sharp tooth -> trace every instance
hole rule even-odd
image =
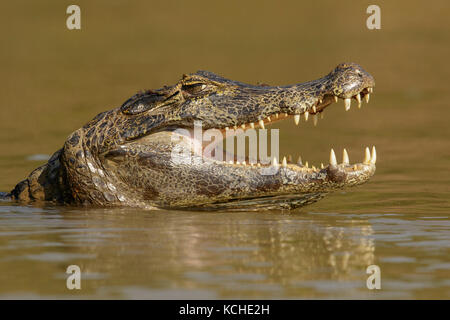
[[[337,162],[334,150],[332,149],[331,148],[330,155],[330,165],[336,166],[337,164]]]
[[[289,163],[292,163],[292,156],[290,155],[288,155],[287,159]]]
[[[273,166],[278,166],[278,162],[276,158],[277,157],[274,157],[272,163]]]
[[[370,162],[371,164],[375,164],[376,162],[376,150],[374,145],[372,148],[372,150]]]
[[[343,150],[343,158],[342,163],[346,165],[350,164],[349,163],[349,157],[347,152],[345,148]]]
[[[288,114],[286,113],[283,114],[285,115],[283,116],[288,117]]]
[[[242,129],[245,129],[246,127],[245,123],[244,125],[243,123],[241,126]]]
[[[365,164],[369,164],[371,156],[370,151],[368,147],[366,147],[365,152],[365,157],[363,163]]]
[[[318,121],[318,117],[317,114],[314,114],[313,117],[313,122],[314,126],[317,126]]]
[[[242,163],[245,167],[246,163],[246,162],[245,159]]]
[[[237,130],[237,126],[235,124],[234,126],[234,130]]]
[[[324,112],[320,112],[320,118],[323,119],[324,117]]]
[[[371,87],[370,87],[367,89],[369,93],[372,93],[373,92],[373,88]]]
[[[240,165],[240,162],[238,161],[236,161],[236,165]]]
[[[271,119],[269,115],[267,118],[270,123]]]
[[[324,166],[322,162],[321,165],[321,169],[324,169]]]
[[[334,100],[337,104],[338,100],[338,97],[336,96],[334,96]]]
[[[259,163],[257,163],[257,167],[261,167],[261,164]]]
[[[312,109],[315,114],[316,112],[316,106],[313,106]]]
[[[276,118],[279,118],[279,114],[277,112],[275,115]]]
[[[356,95],[356,99],[358,103],[358,106],[357,106],[359,110],[361,107],[361,97],[359,93]]]
[[[263,129],[265,129],[263,120],[259,120],[259,122],[258,122],[260,127]]]
[[[283,167],[287,167],[287,160],[285,156],[282,161],[282,165]]]
[[[308,164],[309,166],[308,161],[306,161],[305,166],[307,168],[308,168]]]
[[[309,113],[307,110],[304,114],[305,121],[308,121]]]
[[[315,172],[316,168],[314,165],[313,166],[312,164],[312,168]]]
[[[250,126],[253,130],[255,126],[253,122],[251,122],[250,125]]]
[[[322,98],[319,98],[319,102],[321,105],[323,101]]]
[[[299,156],[297,161],[297,165],[302,166],[303,165],[302,161],[301,156]]]
[[[296,114],[298,115],[294,115],[294,121],[296,125],[298,125],[300,120],[300,115]]]
[[[370,95],[369,93],[364,96],[366,103],[369,103]]]
[[[350,98],[346,98],[344,101],[345,106],[345,110],[348,111],[350,109],[351,105],[351,100]]]
[[[225,127],[225,130],[228,131],[229,129],[229,127]]]
[[[353,166],[353,170],[355,171],[359,169],[358,168],[356,164]]]

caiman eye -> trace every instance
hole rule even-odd
[[[192,95],[196,95],[202,93],[207,87],[207,85],[203,83],[196,83],[194,84],[187,84],[182,86],[182,90],[187,93]]]

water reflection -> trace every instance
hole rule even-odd
[[[330,221],[298,215],[275,213],[256,214],[250,213],[148,212],[128,209],[106,210],[55,209],[51,212],[21,207],[8,207],[10,213],[0,215],[0,264],[2,269],[14,270],[15,276],[2,279],[4,292],[17,289],[44,294],[68,294],[63,286],[62,275],[69,264],[78,264],[86,275],[83,294],[123,295],[121,288],[129,291],[131,287],[149,290],[159,297],[158,289],[177,288],[181,292],[193,290],[209,290],[207,296],[224,297],[300,296],[311,290],[309,280],[323,280],[335,282],[357,282],[356,288],[365,288],[364,270],[367,266],[374,263],[375,244],[371,225],[365,220],[342,220],[338,225],[331,225]],[[38,269],[41,277],[48,280],[47,285],[33,286],[33,275]]]

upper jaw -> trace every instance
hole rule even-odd
[[[280,87],[265,87],[259,88],[257,96],[253,103],[254,107],[247,106],[247,110],[254,108],[253,114],[238,114],[235,120],[227,125],[219,125],[215,127],[216,129],[243,128],[241,129],[258,127],[263,128],[268,124],[276,121],[283,120],[287,117],[292,116],[297,125],[302,114],[306,121],[312,116],[316,125],[319,115],[323,117],[322,112],[330,105],[339,101],[339,99],[343,100],[346,112],[351,108],[352,99],[360,109],[364,100],[368,103],[375,83],[371,75],[362,71],[365,73],[362,79],[358,79],[346,85],[340,87],[336,85],[335,81],[330,79],[332,75],[328,75],[320,79],[305,83],[290,86]],[[264,105],[263,109],[259,105]]]
[[[291,101],[282,101],[280,104],[285,106],[279,107],[275,107],[271,105],[264,109],[257,115],[248,118],[252,120],[237,121],[229,126],[218,126],[217,129],[222,129],[226,130],[231,129],[237,129],[260,128],[264,129],[266,125],[282,120],[284,120],[289,117],[293,117],[296,125],[298,125],[300,121],[300,116],[303,116],[306,122],[311,116],[315,126],[320,118],[323,118],[323,112],[325,108],[334,103],[337,103],[340,99],[344,101],[344,106],[346,111],[350,110],[353,99],[360,110],[364,99],[367,104],[370,100],[370,95],[373,91],[373,87],[369,86],[367,87],[363,87],[358,90],[353,90],[353,92],[347,92],[336,95],[333,92],[327,91],[320,93],[313,97],[306,99],[301,102]]]
[[[294,99],[283,99],[278,102],[278,106],[270,105],[259,114],[256,121],[260,127],[275,120],[282,120],[281,114],[285,117],[293,116],[296,124],[298,124],[302,114],[307,122],[309,115],[313,115],[314,124],[317,124],[318,114],[322,115],[324,109],[333,103],[337,103],[340,98],[344,101],[345,110],[347,111],[351,108],[352,100],[355,100],[358,108],[361,108],[363,99],[369,104],[371,94],[375,85],[375,81],[371,75],[361,69],[361,78],[342,86],[336,85],[336,81],[332,80],[333,72],[323,78],[306,83],[280,88],[280,91],[275,93],[275,95],[288,96],[294,96]],[[233,127],[245,126],[248,123],[239,123]],[[304,90],[308,94],[302,94]]]

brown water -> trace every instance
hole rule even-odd
[[[314,79],[325,74],[341,61],[357,61],[376,78],[376,88],[368,105],[345,112],[343,105],[333,105],[315,129],[310,122],[297,127],[291,121],[280,124],[281,154],[300,155],[314,165],[327,160],[330,147],[339,151],[346,146],[352,162],[361,161],[365,145],[377,145],[377,174],[365,185],[331,195],[318,203],[294,212],[262,212],[252,213],[149,211],[134,209],[92,209],[48,206],[41,208],[0,202],[0,297],[50,298],[348,298],[379,298],[450,299],[450,138],[448,100],[450,43],[448,17],[450,6],[447,1],[422,2],[378,1],[382,15],[382,30],[370,31],[365,26],[367,2],[325,1],[310,4],[257,1],[214,3],[179,2],[77,1],[82,11],[82,31],[70,31],[65,28],[65,8],[72,3],[61,1],[16,1],[2,4],[0,22],[2,41],[0,55],[0,190],[7,191],[42,162],[36,155],[48,155],[58,149],[68,135],[100,112],[120,104],[138,89],[157,88],[175,81],[184,73],[206,69],[236,80],[253,83],[287,84]],[[82,273],[82,289],[69,291],[66,287],[66,267],[73,264],[80,266]],[[381,268],[381,290],[367,290],[365,269],[373,263]]]

